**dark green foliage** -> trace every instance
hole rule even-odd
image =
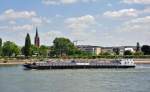
[[[113,52],[117,55],[121,54],[120,53],[120,49],[118,48],[113,48]]]
[[[53,40],[53,44],[52,51],[54,52],[51,52],[57,56],[61,56],[60,57],[64,55],[67,56],[65,55],[70,55],[74,54],[77,49],[74,45],[69,39],[65,38],[55,38],[54,42]]]
[[[21,54],[25,55],[24,54],[24,47],[25,49],[24,45],[21,49]]]
[[[25,39],[25,42],[24,51],[23,51],[25,56],[27,57],[32,55],[31,43],[30,36],[28,33]]]
[[[39,49],[39,52],[40,56],[45,57],[47,57],[48,53],[48,47],[43,45],[41,45]]]
[[[0,47],[2,47],[2,39],[0,37]]]
[[[31,45],[31,54],[33,55],[37,55],[38,57],[39,53],[39,48],[37,46],[33,45]]]
[[[0,57],[2,54],[2,39],[0,37]]]
[[[124,50],[124,55],[132,55],[133,53],[131,51],[127,50],[125,52]]]
[[[143,55],[143,53],[139,51],[134,53],[135,56],[139,56]]]
[[[18,46],[14,43],[9,41],[8,41],[4,42],[4,44],[2,50],[4,56],[9,56],[9,57],[13,55],[17,56],[20,52],[20,50]]]
[[[146,55],[150,55],[150,46],[148,45],[143,45],[141,49],[145,56]]]
[[[104,56],[108,56],[112,54],[108,52],[102,52],[104,53],[100,53],[100,55]]]
[[[43,57],[47,57],[48,53],[48,47],[43,45],[42,46],[41,45],[39,49],[37,46],[33,45],[32,44],[30,48],[31,52],[31,55],[42,56]],[[25,50],[24,51],[25,47],[22,47],[22,50],[21,50],[23,54]]]

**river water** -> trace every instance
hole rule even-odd
[[[87,70],[89,69],[71,70],[24,70],[22,66],[0,66],[0,92],[150,92],[150,65],[136,65],[138,66],[134,69],[95,69]]]

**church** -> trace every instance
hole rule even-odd
[[[40,46],[40,39],[38,33],[38,29],[36,27],[36,33],[34,41],[34,45],[39,48]]]

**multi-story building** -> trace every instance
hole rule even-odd
[[[102,50],[100,46],[96,46],[86,45],[79,45],[76,47],[82,51],[88,52],[93,54],[94,55],[99,55],[100,54]]]
[[[112,55],[116,54],[115,53],[114,49],[116,49],[117,48],[119,52],[119,55],[123,55],[126,50],[128,50],[134,53],[136,49],[136,46],[125,46],[111,47],[102,47],[98,46],[84,45],[78,45],[77,47],[81,50],[86,52],[93,53],[93,55],[99,55],[101,53],[106,53],[107,52],[111,54]]]
[[[119,54],[121,55],[125,54],[123,53],[128,50],[134,53],[136,50],[136,46],[117,46],[119,47],[102,47],[102,53],[108,52],[109,53],[113,55],[115,53],[114,49],[118,48],[117,49],[119,50]]]
[[[113,50],[114,47],[102,47],[102,53],[106,53],[107,52],[111,54],[113,54],[114,51]]]

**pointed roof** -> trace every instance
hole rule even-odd
[[[38,28],[36,26],[36,37],[40,36],[38,34]]]

